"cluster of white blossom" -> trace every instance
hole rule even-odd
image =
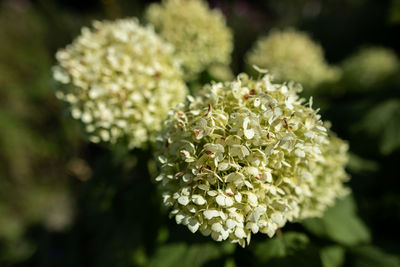
[[[175,46],[177,55],[181,60],[187,79],[192,79],[200,72],[208,68],[213,64],[221,64],[226,65],[230,63],[230,55],[233,49],[232,36],[231,32],[226,25],[225,18],[219,10],[211,10],[205,1],[201,0],[166,0],[159,4],[154,4],[150,5],[146,13],[146,17],[149,22],[154,25],[157,32],[166,40]]]
[[[173,47],[158,37],[152,28],[141,26],[136,19],[122,19],[111,22],[107,21],[94,21],[92,29],[83,28],[80,36],[71,44],[56,54],[58,65],[54,67],[54,79],[59,82],[56,96],[68,104],[72,117],[83,122],[90,141],[110,143],[125,142],[130,148],[146,146],[147,141],[154,139],[155,133],[160,130],[162,122],[168,110],[184,99],[186,95],[187,89],[183,81],[179,62],[175,59]]]
[[[245,57],[250,69],[254,65],[259,67],[268,69],[278,81],[282,81],[293,80],[302,84],[306,90],[311,90],[322,83],[335,81],[339,79],[341,73],[339,68],[328,65],[324,57],[324,53],[322,47],[311,39],[306,33],[297,31],[292,29],[288,29],[280,31],[276,30],[271,31],[268,36],[260,38],[255,44],[251,51]]]
[[[147,12],[147,16],[165,40],[161,40],[151,27],[142,27],[136,19],[124,19],[113,21],[95,21],[92,28],[83,28],[80,36],[71,44],[56,54],[58,65],[54,67],[53,77],[59,84],[55,95],[67,103],[73,118],[82,121],[91,141],[115,144],[121,142],[132,148],[143,148],[159,134],[157,138],[160,174],[156,179],[162,188],[164,204],[169,207],[177,223],[186,225],[193,233],[198,231],[218,241],[229,240],[244,246],[250,242],[251,235],[260,232],[271,236],[288,221],[294,221],[313,216],[321,216],[327,206],[332,205],[336,197],[346,194],[348,190],[342,184],[349,178],[343,168],[347,161],[347,144],[330,132],[312,106],[312,97],[308,102],[297,95],[302,89],[295,83],[273,83],[269,74],[255,80],[242,73],[234,81],[205,85],[195,97],[191,96],[183,103],[187,91],[180,62],[188,80],[207,68],[223,80],[232,75],[227,67],[232,49],[232,37],[222,15],[217,11],[211,11],[205,3],[199,0],[167,0],[160,4],[152,4]],[[283,32],[272,32],[268,38],[258,42],[255,49],[248,56],[248,63],[268,67],[279,80],[292,79],[312,88],[323,81],[335,79],[339,72],[324,62],[322,48],[315,44],[304,34],[290,30]]]
[[[216,83],[205,86],[196,98],[189,96],[185,104],[178,105],[176,109],[170,112],[164,128],[158,139],[161,174],[155,179],[160,182],[165,205],[172,209],[171,216],[175,217],[177,223],[186,225],[192,232],[200,231],[204,235],[210,235],[216,241],[229,240],[242,246],[250,242],[251,233],[261,232],[273,237],[278,228],[283,227],[287,221],[292,221],[322,212],[326,205],[330,204],[338,191],[329,195],[324,195],[331,188],[317,188],[320,186],[341,185],[342,179],[344,147],[340,147],[339,152],[334,155],[329,151],[337,149],[335,145],[331,145],[327,130],[311,103],[305,104],[305,100],[298,97],[297,93],[300,89],[292,83],[276,84],[272,83],[270,75],[266,75],[260,80],[250,80],[246,74],[241,74],[234,82]]]

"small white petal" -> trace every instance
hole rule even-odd
[[[218,195],[216,198],[216,200],[217,204],[221,206],[225,206],[225,196],[221,195]]]
[[[249,181],[245,180],[244,182],[247,187],[249,188],[253,188],[253,186]]]
[[[229,236],[229,232],[225,230],[223,230],[220,232],[223,240],[226,240]]]
[[[227,207],[231,207],[234,203],[233,199],[229,197],[226,197],[225,200],[225,206]]]
[[[240,203],[242,201],[242,197],[240,193],[237,193],[237,195],[236,193],[234,197],[236,201]]]
[[[218,195],[217,191],[213,190],[209,191],[206,193],[210,196],[217,196]]]
[[[230,219],[229,218],[226,222],[226,226],[228,229],[232,229],[236,226],[236,222],[234,220]]]
[[[184,174],[182,178],[183,181],[187,183],[188,182],[190,181],[191,177],[191,175],[189,174]]]
[[[258,201],[257,203],[258,200],[256,195],[252,193],[248,193],[248,200],[251,205],[257,205]]]
[[[189,199],[188,196],[180,196],[178,199],[178,203],[185,206],[189,203]]]
[[[246,237],[246,235],[243,229],[244,228],[241,228],[237,227],[234,233],[237,238],[242,239]]]
[[[205,191],[209,189],[209,185],[205,184],[201,184],[197,186],[199,187],[198,188]]]
[[[185,215],[181,214],[183,213],[178,213],[177,215],[176,213],[175,219],[177,224],[181,224],[185,218]]]
[[[192,197],[192,201],[196,204],[199,205],[203,205],[207,202],[206,201],[203,196],[199,195],[193,195]]]
[[[218,170],[220,171],[224,171],[228,169],[229,167],[229,163],[227,162],[220,162],[218,165]]]
[[[162,180],[163,180],[164,176],[165,175],[161,174],[155,178],[155,181],[159,181],[158,182]]]
[[[269,183],[271,183],[273,179],[272,178],[272,174],[270,172],[266,172],[264,176],[265,176],[266,181]]]
[[[302,150],[297,149],[294,151],[296,156],[302,158],[306,157],[305,156],[305,152]]]
[[[223,226],[218,222],[213,224],[212,223],[211,229],[216,232],[220,232],[223,231]]]
[[[205,210],[203,213],[207,220],[208,219],[213,219],[211,218],[217,217],[219,216],[219,212],[216,210]]]
[[[273,213],[271,216],[271,220],[277,224],[277,225],[282,226],[285,222],[285,221],[281,213]]]
[[[197,220],[191,219],[189,219],[189,222],[187,226],[192,233],[195,233],[198,229],[200,225],[200,224]]]

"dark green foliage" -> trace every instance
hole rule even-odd
[[[340,246],[336,245],[330,245],[332,246],[328,246],[321,249],[320,254],[323,266],[326,267],[337,267],[341,266],[344,262],[345,258],[345,249]]]
[[[283,258],[286,256],[293,255],[297,251],[306,248],[309,243],[309,239],[306,234],[295,232],[287,232],[282,235],[272,239],[270,239],[264,242],[256,244],[254,251],[255,255],[260,262],[266,262],[271,259],[278,258]]]
[[[400,266],[400,260],[397,255],[397,257],[386,253],[382,251],[378,248],[371,246],[362,246],[351,251],[351,255],[352,259],[350,260],[351,266],[360,267],[370,267],[374,266],[387,267],[396,267]]]
[[[313,245],[306,234],[297,232],[285,232],[274,238],[255,245],[254,254],[256,258],[256,265],[263,266],[321,266],[321,262],[318,251],[318,248]]]
[[[209,243],[201,244],[196,244],[189,246],[183,243],[173,243],[160,246],[157,250],[155,254],[151,259],[148,266],[153,267],[164,267],[185,266],[189,266],[198,267],[202,266],[209,261],[220,257],[221,253],[221,247],[216,244]]]
[[[380,151],[382,154],[387,155],[400,148],[400,99],[390,99],[378,104],[368,112],[360,122],[359,126],[360,132],[368,134],[375,139],[377,139]]]
[[[346,197],[346,198],[338,200],[335,206],[327,209],[323,217],[321,218],[313,218],[307,219],[302,223],[306,229],[315,235],[320,237],[329,239],[345,246],[351,246],[359,244],[368,243],[370,240],[370,234],[367,228],[357,215],[355,209],[355,203],[351,197]]]

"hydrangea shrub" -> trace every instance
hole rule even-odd
[[[323,50],[321,46],[313,41],[306,33],[290,29],[280,31],[276,30],[271,31],[268,36],[262,37],[256,41],[255,46],[246,54],[246,62],[251,69],[254,64],[259,67],[268,69],[278,81],[282,81],[293,80],[302,84],[306,90],[310,90],[323,83],[337,81],[340,77],[340,72],[339,68],[331,66],[325,60]]]
[[[311,100],[307,103],[296,94],[301,90],[293,83],[273,83],[269,74],[258,80],[252,80],[245,74],[240,74],[235,81],[208,85],[195,97],[188,96],[186,103],[178,105],[169,115],[158,141],[161,173],[156,179],[160,184],[165,205],[171,208],[171,216],[175,217],[176,222],[187,226],[192,233],[197,231],[218,241],[229,240],[242,246],[250,242],[251,235],[260,232],[272,237],[278,229],[284,226],[287,221],[293,221],[310,216],[321,215],[326,206],[332,204],[333,199],[343,193],[342,182],[347,179],[343,166],[346,161],[347,146],[340,140],[335,137],[330,137],[317,111],[313,109]]]
[[[184,99],[187,89],[182,79],[182,74],[179,62],[174,56],[173,46],[160,39],[151,27],[142,27],[136,19],[122,19],[114,21],[95,21],[92,28],[83,28],[80,36],[64,49],[57,52],[58,65],[53,68],[53,75],[58,84],[56,96],[67,103],[72,117],[83,123],[91,141],[95,143],[101,142],[114,144],[118,142],[125,142],[130,148],[139,147],[145,147],[148,142],[154,139],[155,133],[160,130],[163,119],[168,110]]]
[[[230,55],[233,49],[232,33],[226,24],[224,16],[219,10],[211,10],[205,1],[199,0],[166,0],[161,3],[151,4],[146,12],[146,17],[149,22],[154,25],[157,32],[166,40],[175,46],[177,55],[182,62],[187,79],[193,79],[196,75],[214,64],[219,64],[226,65],[230,63]]]

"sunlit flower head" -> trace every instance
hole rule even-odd
[[[179,104],[175,110],[170,112],[158,141],[159,153],[158,160],[161,167],[161,173],[156,179],[160,184],[165,205],[171,208],[171,214],[178,224],[184,224],[193,232],[199,231],[204,235],[210,235],[216,241],[230,240],[243,246],[250,241],[252,233],[262,232],[272,237],[278,229],[284,226],[286,222],[299,219],[301,215],[301,203],[316,191],[313,187],[317,179],[324,179],[319,172],[313,170],[314,166],[320,164],[331,164],[323,157],[329,142],[327,130],[316,111],[312,107],[312,102],[305,103],[297,94],[299,90],[294,83],[274,84],[268,74],[261,79],[252,80],[245,74],[240,74],[235,81],[206,85],[197,97],[188,97],[186,104]]]
[[[150,5],[146,13],[146,17],[149,22],[155,26],[156,30],[163,38],[171,43],[175,46],[177,54],[182,61],[187,79],[192,79],[195,75],[204,70],[213,64],[222,64],[226,65],[230,63],[230,57],[233,47],[232,35],[226,24],[225,19],[221,12],[217,10],[211,10],[205,1],[199,0],[166,0],[159,4],[154,4]]]
[[[60,84],[57,89],[56,96],[67,103],[72,117],[83,122],[90,140],[96,143],[101,142],[110,143],[125,142],[130,148],[137,147],[143,147],[154,138],[154,134],[160,129],[161,123],[169,109],[185,98],[187,89],[182,79],[179,63],[175,60],[173,47],[159,38],[152,29],[140,26],[136,19],[122,19],[111,22],[107,21],[95,21],[91,29],[84,27],[79,37],[71,44],[57,53],[58,65],[54,67],[53,77]]]
[[[275,30],[270,32],[268,36],[259,39],[246,57],[246,62],[251,69],[253,65],[267,69],[271,72],[278,81],[284,81],[293,80],[302,84],[306,90],[311,90],[322,83],[335,81],[340,78],[340,73],[339,69],[328,65],[325,59],[322,47],[316,43],[305,33],[290,29],[281,31]]]

